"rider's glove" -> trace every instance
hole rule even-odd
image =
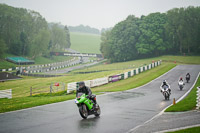
[[[85,97],[89,99],[90,97],[89,96]]]

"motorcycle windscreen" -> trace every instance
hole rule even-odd
[[[165,84],[163,87],[164,90],[167,90],[168,88],[167,84],[166,86]]]
[[[77,98],[79,98],[85,93],[80,92],[77,93]]]

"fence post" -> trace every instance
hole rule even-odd
[[[32,87],[30,87],[30,96],[32,96]]]
[[[50,89],[50,93],[52,93],[52,84],[51,82]]]
[[[198,87],[197,88],[197,98],[196,103],[197,101],[196,108],[197,109],[199,109],[200,107],[200,86]]]

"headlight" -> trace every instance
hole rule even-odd
[[[78,99],[75,99],[75,103],[77,104],[80,103],[76,100]]]

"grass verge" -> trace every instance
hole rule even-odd
[[[43,94],[30,97],[30,96],[21,97],[17,97],[12,99],[0,99],[0,113],[5,112],[17,110],[21,109],[28,108],[41,105],[53,103],[72,99],[76,98],[74,94],[66,95],[62,93],[59,92],[59,94],[54,94],[54,96],[53,96],[49,94]],[[131,89],[142,85],[158,77],[164,73],[175,67],[175,64],[165,63],[162,65],[142,73],[138,75],[132,77],[128,79],[117,82],[100,87],[92,88],[93,93],[97,93],[100,94],[97,92],[107,91],[111,92],[112,91],[119,91]],[[28,89],[25,91],[29,91]],[[154,73],[157,72],[156,74]]]
[[[91,89],[95,92],[109,92],[122,91],[138,87],[145,84],[154,79],[165,73],[177,65],[169,63],[163,63],[162,65],[147,71],[143,72],[138,75],[131,77],[125,80],[123,80],[116,82],[104,85],[104,86],[97,87]]]
[[[169,133],[199,133],[200,129],[200,127],[192,127],[194,128],[190,128],[176,131],[170,132],[166,132]]]
[[[176,104],[171,106],[164,111],[167,112],[176,112],[187,111],[195,109],[196,105],[196,101],[197,95],[196,96],[197,87],[200,86],[200,77],[199,77],[194,87],[188,95],[187,97],[186,97],[182,100]]]

